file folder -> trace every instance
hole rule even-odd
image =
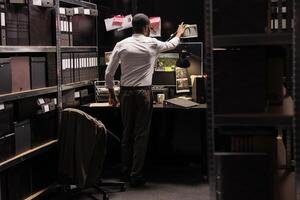
[[[34,5],[35,1],[34,0],[30,0],[29,9],[30,32],[30,45],[43,46],[51,46],[54,44],[55,28],[55,21],[54,8],[52,7],[44,7],[41,5],[53,6],[53,1],[40,1],[40,6],[36,5]],[[41,2],[45,2],[44,4]],[[49,4],[46,3],[48,2]]]
[[[57,77],[56,60],[56,55],[53,53],[48,53],[47,56],[47,86],[56,86],[57,84]]]
[[[30,70],[29,57],[12,57],[11,60],[12,79],[12,92],[17,92],[29,90],[31,89],[30,84]]]
[[[21,153],[25,151],[30,149],[31,147],[31,133],[30,124],[30,120],[25,120],[21,122],[15,124],[15,134],[16,150],[16,154]]]
[[[1,41],[0,45],[6,45],[6,13],[4,1],[2,4],[0,1],[0,21],[1,29],[0,36],[1,38],[0,43]]]
[[[12,91],[12,82],[11,65],[11,59],[9,58],[0,58],[0,94],[4,94],[9,93]]]
[[[34,89],[46,87],[46,61],[45,57],[31,57],[31,88]]]

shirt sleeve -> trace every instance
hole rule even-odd
[[[106,69],[105,74],[106,87],[110,89],[113,89],[114,84],[113,82],[115,73],[119,65],[120,56],[119,53],[119,45],[117,44],[113,50],[113,51],[111,55],[110,60]]]
[[[162,52],[174,49],[175,48],[179,45],[180,39],[177,37],[175,37],[170,40],[171,41],[164,42],[157,40],[157,45],[159,53],[160,52]]]

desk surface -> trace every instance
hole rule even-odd
[[[197,109],[205,109],[203,110],[207,109],[207,104],[200,104],[197,106],[188,108],[180,107],[166,107],[162,105],[164,104],[153,104],[153,108],[156,110],[157,109],[178,109],[187,110],[194,109],[192,110]],[[106,102],[102,103],[92,103],[83,105],[83,107],[95,108],[100,109],[119,109],[119,107],[114,107],[110,105]]]

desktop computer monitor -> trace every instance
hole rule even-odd
[[[167,86],[175,86],[176,84],[176,78],[175,74],[176,62],[179,57],[179,54],[177,53],[161,53],[158,57],[153,76],[152,84],[154,85]]]

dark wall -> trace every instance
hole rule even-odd
[[[106,51],[110,50],[114,47],[115,43],[131,35],[133,31],[130,29],[118,32],[119,31],[114,31],[106,32],[104,23],[104,19],[119,14],[125,15],[130,14],[134,14],[136,10],[138,12],[142,12],[150,16],[161,16],[162,20],[162,37],[157,39],[164,40],[168,39],[171,34],[177,30],[177,26],[182,22],[190,24],[198,24],[199,37],[194,40],[200,41],[204,41],[204,28],[203,5],[203,0],[196,0],[188,2],[181,1],[167,0],[104,0],[98,1],[99,13],[99,41],[100,51]]]
[[[177,26],[182,22],[189,24],[197,24],[198,26],[199,38],[195,39],[198,41],[203,41],[204,37],[204,25],[203,4],[203,0],[185,1],[163,0],[139,0],[137,4],[137,8],[138,12],[142,12],[150,16],[161,16],[162,20],[162,40],[168,39],[171,34],[177,30]]]

